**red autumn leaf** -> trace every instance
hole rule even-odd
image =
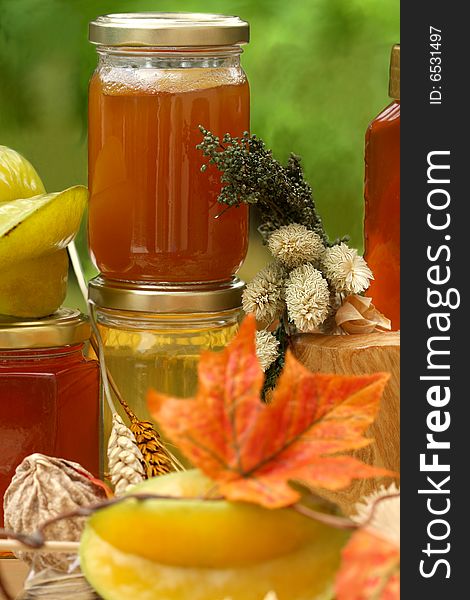
[[[376,535],[363,528],[355,533],[342,551],[342,565],[337,576],[335,589],[337,600],[400,600],[400,552],[398,546]]]
[[[154,391],[149,392],[148,402],[150,411],[168,437],[195,466],[216,482],[218,492],[228,499],[250,501],[272,508],[291,505],[299,499],[299,493],[288,484],[290,480],[300,481],[309,486],[317,486],[335,490],[345,487],[354,479],[391,474],[387,471],[369,466],[352,457],[336,454],[367,446],[371,441],[362,435],[375,418],[383,389],[388,378],[386,374],[359,376],[344,376],[315,374],[306,369],[288,351],[284,370],[269,405],[260,400],[264,376],[256,356],[254,318],[247,317],[229,347],[218,353],[205,352],[201,357],[199,365],[199,384],[197,396],[187,399],[171,398]]]

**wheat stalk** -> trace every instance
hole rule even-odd
[[[171,454],[165,446],[159,434],[153,426],[151,422],[139,420],[122,397],[119,401],[123,407],[130,421],[130,428],[136,439],[139,448],[142,454],[144,459],[147,478],[164,474],[174,471],[184,469],[180,462]]]
[[[75,244],[71,242],[68,247],[69,256],[83,296],[87,305],[93,332],[90,342],[93,349],[99,360],[105,397],[114,420],[114,416],[117,412],[113,402],[110,388],[126,413],[130,422],[130,430],[135,438],[137,446],[142,456],[142,462],[146,478],[164,474],[172,471],[185,470],[180,462],[165,446],[159,434],[149,421],[140,421],[122,396],[114,379],[106,366],[104,349],[101,335],[98,329],[94,303],[87,299],[88,288]],[[108,446],[108,453],[113,450]]]
[[[106,367],[103,342],[97,324],[95,313],[95,305],[89,300],[90,322],[94,336],[93,347],[98,356],[104,394],[112,415],[113,423],[107,449],[110,477],[116,495],[122,495],[130,486],[145,480],[145,475],[143,467],[144,460],[133,433],[124,423],[118,414],[113,401],[110,389],[109,373]]]
[[[159,434],[149,421],[140,421],[121,395],[117,385],[106,365],[103,345],[96,318],[94,303],[88,300],[88,288],[81,264],[78,252],[73,240],[68,247],[69,256],[81,291],[88,308],[93,334],[90,342],[95,353],[99,360],[103,384],[104,394],[113,417],[116,411],[110,392],[110,387],[127,415],[131,424],[130,430],[134,434],[138,448],[142,454],[145,473],[147,478],[173,471],[184,470],[183,466],[180,462],[165,446]]]
[[[168,449],[163,442],[160,435],[151,422],[147,421],[143,421],[139,419],[124,399],[112,375],[106,367],[107,381],[115,396],[124,410],[130,422],[130,429],[135,437],[137,445],[143,457],[143,464],[146,476],[148,478],[168,473],[173,471],[184,470],[183,466],[180,462]],[[95,354],[99,357],[99,345],[95,334],[90,341]]]
[[[144,465],[144,460],[133,433],[124,423],[120,416],[114,412],[113,417],[112,431],[108,443],[108,464],[111,481],[114,487],[115,495],[120,496],[124,494],[130,487],[139,483],[145,479]]]

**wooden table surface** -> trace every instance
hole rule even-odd
[[[28,568],[26,564],[14,558],[6,558],[4,559],[0,559],[0,568],[3,580],[7,589],[13,597],[19,594],[23,589],[23,584],[28,573]]]

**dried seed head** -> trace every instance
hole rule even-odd
[[[322,259],[322,269],[325,276],[337,293],[360,293],[368,289],[370,282],[373,278],[372,272],[364,259],[358,255],[357,250],[348,247],[346,243],[342,243],[325,249]]]
[[[263,371],[266,371],[277,358],[279,354],[278,348],[280,343],[272,333],[266,330],[256,331],[256,353]]]
[[[259,272],[250,283],[248,283],[243,294],[242,303],[244,311],[249,314],[253,313],[257,321],[264,325],[268,325],[276,319],[280,317],[285,307],[283,296],[283,286],[285,279],[285,272],[282,266],[278,262],[273,262]]]
[[[268,242],[268,246],[273,256],[288,268],[295,268],[307,262],[315,262],[319,260],[325,249],[321,238],[318,234],[304,226],[296,223],[293,223],[279,228],[270,235]]]
[[[177,470],[178,466],[173,461],[158,433],[150,422],[146,421],[140,421],[136,418],[131,421],[130,428],[135,437],[138,447],[142,454],[147,478],[162,475]]]
[[[289,319],[294,322],[297,328],[300,332],[311,332],[318,328],[325,320],[328,316],[329,312],[329,303],[330,293],[327,282],[322,276],[320,271],[310,264],[305,264],[293,270],[290,274],[285,287],[285,297]]]

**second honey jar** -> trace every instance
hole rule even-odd
[[[89,185],[91,194],[89,216],[89,243],[94,262],[105,278],[119,280],[187,283],[230,280],[245,258],[248,242],[248,211],[246,205],[227,209],[216,201],[221,188],[219,174],[213,164],[206,173],[200,172],[204,159],[195,146],[202,140],[201,125],[222,137],[226,132],[238,137],[249,129],[249,85],[240,63],[241,45],[248,42],[249,31],[248,24],[236,17],[179,13],[138,13],[102,16],[90,23],[90,41],[97,46],[99,64],[91,80],[89,94]]]
[[[374,274],[375,278],[368,291],[376,307],[391,320],[393,330],[400,330],[400,45],[394,45],[391,55],[389,93],[392,101],[369,125],[366,136],[365,159],[365,257]]]

